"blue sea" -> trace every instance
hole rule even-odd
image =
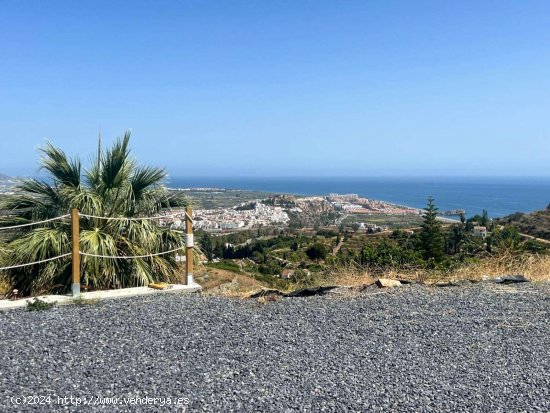
[[[327,195],[331,193],[347,194],[354,193],[364,197],[419,208],[425,207],[427,196],[433,196],[440,210],[465,209],[467,217],[480,213],[486,209],[491,217],[499,217],[519,211],[526,212],[546,208],[550,201],[550,178],[490,178],[486,177],[404,178],[369,177],[365,178],[308,178],[304,177],[288,178],[226,177],[213,177],[195,178],[173,177],[168,182],[169,186],[182,188],[199,187],[209,187],[252,190],[302,195]]]

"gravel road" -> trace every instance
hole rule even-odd
[[[348,297],[333,295],[305,298],[286,298],[267,303],[194,295],[163,295],[107,301],[91,305],[65,306],[39,312],[19,310],[0,313],[0,411],[21,411],[192,412],[197,411],[230,412],[352,411],[367,412],[550,412],[550,284],[525,284],[509,285],[480,284],[471,286],[436,288],[409,286],[388,290],[372,289],[360,296]],[[73,405],[90,399],[95,403],[109,402],[118,397],[121,405]],[[167,402],[174,403],[181,397],[179,408]]]

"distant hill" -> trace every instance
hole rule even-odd
[[[505,225],[511,225],[517,229],[520,233],[524,233],[539,238],[550,240],[550,203],[547,209],[533,212],[531,213],[523,213],[519,212],[497,219],[498,224]]]
[[[13,179],[10,176],[0,173],[0,181],[3,181]]]

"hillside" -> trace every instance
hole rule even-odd
[[[539,238],[550,240],[550,204],[547,209],[533,212],[531,213],[524,213],[518,212],[502,218],[497,219],[498,224],[505,225],[511,225],[517,229],[520,233],[524,233]]]

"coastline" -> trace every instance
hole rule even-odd
[[[244,192],[255,194],[256,193],[264,195],[271,195],[275,196],[280,195],[288,195],[295,196],[299,198],[308,198],[317,197],[327,199],[332,195],[343,196],[350,195],[348,194],[317,194],[305,195],[290,193],[285,193],[264,191],[243,189],[228,188],[208,187],[192,188],[194,187],[180,188],[176,188],[170,187],[169,190],[174,191],[186,192],[213,193]],[[387,204],[389,206],[398,208],[407,209],[414,211],[419,215],[421,215],[423,210],[422,208],[416,208],[411,206],[389,202],[384,200],[369,198],[369,201]],[[447,223],[453,224],[460,223],[460,220],[451,218],[447,216],[437,216],[437,220]]]
[[[421,209],[425,206],[427,197],[431,195],[441,211],[464,209],[468,218],[480,213],[480,216],[485,208],[493,219],[519,212],[526,213],[547,208],[550,189],[550,178],[542,177],[509,178],[499,177],[436,177],[432,178],[422,177],[367,177],[363,178],[353,177],[312,178],[308,177],[275,178],[249,177],[196,177],[188,178],[171,176],[167,184],[172,187],[189,188],[189,187],[204,188],[212,187],[265,192],[303,196],[312,196],[320,194],[341,193],[346,194],[355,193],[360,196],[384,201],[396,205]]]

